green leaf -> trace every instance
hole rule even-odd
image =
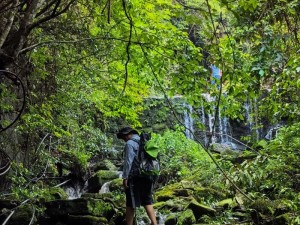
[[[259,75],[262,76],[264,76],[265,73],[264,70],[260,69],[259,71]]]

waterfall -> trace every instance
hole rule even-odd
[[[109,188],[111,181],[110,181],[108,182],[107,182],[102,185],[100,190],[99,193],[104,194],[104,193],[108,193],[110,191]]]
[[[118,177],[121,178],[122,178],[123,171],[117,171]]]
[[[158,216],[158,225],[165,225],[165,221],[167,217],[167,215],[164,215],[159,213]]]
[[[207,123],[209,131],[211,133],[215,133],[215,128],[213,127],[215,119],[215,116],[209,113],[207,115],[207,121],[208,122],[204,121],[205,126]],[[208,94],[202,94],[202,95],[205,99],[208,102],[212,102],[212,104],[215,100],[215,97],[212,97]],[[217,141],[217,139],[215,135],[213,135],[211,141],[211,143],[216,143]],[[204,113],[205,115],[205,110]]]
[[[256,131],[256,137],[258,141],[260,138],[260,133],[261,133],[258,127],[258,123],[259,124],[257,120],[257,116],[255,118],[255,123],[256,129],[255,127]],[[258,113],[257,100],[255,97],[254,102],[254,107],[256,114],[257,115],[258,115]]]
[[[252,106],[251,102],[248,100],[244,105],[244,107],[246,111],[246,115],[245,115],[247,123],[248,128],[249,126],[249,130],[250,134],[255,128],[256,140],[259,140],[260,136],[260,132],[258,128],[258,122],[255,118],[255,122],[251,115],[253,111],[254,112],[257,111],[256,106],[256,99],[254,99],[254,106]]]
[[[269,130],[265,136],[265,139],[270,140],[271,140],[275,137],[277,136],[278,129],[282,127],[281,126],[279,123],[278,125],[272,126]]]
[[[248,99],[248,101],[244,104],[244,107],[246,111],[246,115],[245,115],[248,127],[249,127],[249,132],[252,133],[253,129],[255,129],[256,139],[257,140],[259,140],[259,131],[257,127],[257,124],[258,126],[256,119],[254,124],[253,119],[251,115],[252,111],[256,110],[255,109],[255,105],[251,109],[251,104]],[[254,101],[254,105],[255,103],[256,105],[256,98]]]
[[[209,131],[210,133],[214,133],[215,131],[214,126],[213,128],[215,118],[214,117],[213,115],[209,114],[208,115],[208,123]],[[215,133],[212,137],[211,142],[212,143],[216,143],[216,138]]]
[[[228,134],[230,131],[229,129],[228,131],[229,121],[227,117],[223,117],[225,118],[223,120],[225,129],[224,130],[225,134]],[[229,137],[226,135],[225,138],[225,142],[229,142]]]
[[[221,143],[225,143],[226,144],[230,142],[228,136],[228,118],[225,117],[221,117],[221,114],[219,110],[219,116],[218,114],[219,121],[219,125],[220,141]]]
[[[82,192],[82,188],[80,184],[78,183],[80,182],[77,182],[75,183],[71,186],[66,187],[65,190],[66,194],[68,195],[68,199],[76,199],[81,197]]]
[[[223,126],[223,122],[221,117],[221,113],[219,109],[218,111],[218,117],[219,121],[218,119],[219,124],[219,128],[220,138],[220,142],[223,143],[224,143],[224,135],[222,135],[223,133],[223,128],[224,130]]]
[[[192,115],[193,109],[191,105],[185,103],[184,106],[185,109],[184,114],[184,125],[186,129],[185,132],[186,137],[190,139],[193,139],[194,127],[194,123],[193,119],[191,115]]]
[[[206,129],[206,121],[205,114],[204,105],[202,101],[201,108],[201,121],[202,119],[201,123],[203,124],[204,130],[205,131]],[[208,138],[205,132],[204,134],[204,145],[206,146],[208,143]]]
[[[112,181],[107,181],[109,182],[106,182],[102,185],[100,190],[99,192],[100,194],[104,194],[110,192],[110,191],[109,187]],[[122,171],[117,171],[117,173],[120,179],[121,177],[122,179]]]
[[[275,134],[276,127],[271,130],[265,130],[270,125],[260,121],[258,105],[257,99],[249,99],[243,104],[244,112],[244,119],[236,118],[230,119],[224,116],[223,108],[220,108],[216,115],[217,98],[207,93],[202,94],[203,100],[199,108],[194,108],[190,105],[186,103],[183,103],[183,111],[182,116],[185,128],[185,136],[190,139],[195,139],[194,134],[199,138],[201,142],[207,146],[209,139],[209,133],[213,135],[209,144],[221,144],[224,148],[228,147],[232,149],[240,150],[245,149],[245,145],[239,140],[242,136],[251,136],[253,139],[258,140],[263,137],[270,139]],[[199,117],[192,117],[192,115],[197,113]],[[196,126],[201,123],[201,128]],[[262,124],[265,127],[260,128]]]
[[[204,103],[202,103],[201,108],[201,122],[206,128],[209,132],[214,134],[212,137],[211,144],[218,143],[223,144],[229,146],[234,149],[237,149],[237,145],[231,141],[229,137],[231,136],[229,132],[230,132],[230,126],[228,118],[224,117],[221,116],[221,110],[219,110],[217,115],[209,113],[206,113],[204,107]],[[208,94],[202,94],[206,102],[213,104],[215,103],[216,98],[212,97]],[[208,142],[208,138],[207,135],[204,135],[204,142],[206,146]],[[213,127],[215,120],[215,118],[218,122],[216,127]],[[214,108],[213,112],[214,110],[215,112],[215,106]],[[215,134],[215,133],[219,133],[220,134]]]
[[[246,115],[245,115],[248,126],[250,130],[251,131],[253,127],[253,124],[251,116],[251,106],[248,100],[244,105],[245,111],[246,111]]]

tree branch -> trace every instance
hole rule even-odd
[[[1,49],[11,29],[15,16],[17,10],[16,6],[18,5],[18,0],[14,0],[11,4],[12,8],[9,12],[6,19],[6,24],[4,26],[4,30],[3,28],[2,33],[0,37],[0,49]]]
[[[187,6],[189,5],[183,4],[180,0],[176,0],[177,3],[184,7],[184,8],[193,10],[207,12],[205,10],[199,7]]]
[[[131,41],[132,37],[133,23],[132,19],[128,13],[126,7],[126,0],[122,0],[123,6],[124,11],[126,16],[129,21],[130,27],[129,33],[129,37],[128,42],[126,47],[127,59],[125,65],[125,77],[124,86],[122,92],[123,95],[124,93],[127,85],[128,75],[128,65],[130,61],[130,51]]]
[[[15,7],[10,7],[11,3],[12,3],[16,0],[12,0],[10,1],[5,2],[3,3],[5,4],[1,5],[0,9],[0,13],[3,13],[3,11],[7,11],[12,9],[13,8]],[[0,4],[2,4],[3,2],[3,0],[2,1]]]
[[[83,42],[88,41],[103,39],[104,40],[113,40],[125,42],[129,42],[129,40],[121,39],[122,38],[106,37],[100,37],[96,38],[86,38],[77,40],[61,41],[48,41],[42,42],[26,47],[19,51],[19,54],[22,53],[29,51],[37,47],[38,47],[50,44],[70,44]],[[130,40],[131,44],[135,44],[140,45],[140,44],[147,45],[151,43],[143,43],[135,41]]]
[[[46,10],[49,10],[50,9],[52,5],[54,5],[57,0],[53,0],[48,4],[47,2],[47,5],[36,14],[36,17],[38,17],[44,13],[48,11]]]
[[[58,8],[56,6],[52,14],[49,15],[44,17],[30,25],[28,29],[29,30],[31,30],[43,23],[48,21],[56,17],[57,17],[66,12],[73,3],[77,1],[75,0],[71,0],[62,10],[56,13],[55,14],[55,10]]]

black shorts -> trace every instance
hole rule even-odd
[[[153,204],[153,199],[152,195],[153,189],[153,180],[149,178],[145,177],[133,177],[128,180],[128,186],[130,187],[125,190],[126,196],[126,206],[128,207],[132,207],[134,208],[142,206],[149,205]]]

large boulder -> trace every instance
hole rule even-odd
[[[45,203],[46,209],[46,214],[50,216],[52,218],[59,218],[57,219],[63,218],[69,215],[89,215],[93,216],[104,217],[108,219],[109,221],[112,216],[113,216],[115,212],[113,206],[109,203],[106,202],[101,199],[85,198],[78,198],[80,199],[68,200],[58,200],[50,201]]]
[[[120,177],[120,171],[102,170],[100,170],[94,174],[88,181],[87,190],[87,192],[94,193],[98,193],[101,188],[103,184],[110,181]]]
[[[175,214],[171,214],[169,215],[168,215],[165,221],[165,225],[177,225],[177,220],[178,222],[177,215]]]
[[[36,219],[34,211],[35,211],[34,206],[29,204],[24,204],[14,210],[14,212],[6,224],[9,225],[27,225],[31,223],[36,222]],[[11,213],[11,211],[7,211],[4,215],[7,215],[5,216],[2,215],[0,219],[0,223],[2,224],[10,213]]]
[[[87,215],[69,215],[67,221],[66,225],[106,225],[108,224],[108,220],[104,217],[99,217]]]
[[[191,200],[190,198],[174,198],[176,199],[171,199],[164,202],[158,202],[153,205],[155,209],[159,210],[160,211],[164,211],[179,212],[183,211],[187,206]]]
[[[199,203],[195,200],[192,200],[188,206],[187,208],[192,210],[194,215],[197,220],[201,218],[203,215],[214,216],[216,214],[216,210],[210,207]]]
[[[103,170],[107,170],[116,171],[117,169],[117,167],[109,160],[105,159],[103,160],[97,160],[92,167],[93,170],[96,171]]]
[[[229,208],[232,208],[236,206],[237,204],[234,200],[233,198],[229,198],[227,199],[223,199],[223,200],[218,202],[217,204],[216,202],[216,206],[221,208],[225,210]]]
[[[191,225],[195,223],[196,221],[196,219],[194,215],[192,210],[190,209],[185,210],[183,213],[181,213],[178,219],[178,225]]]
[[[110,184],[109,190],[112,192],[116,191],[121,192],[123,192],[123,187],[124,189],[123,184],[123,180],[121,178],[117,178],[117,179],[112,180]]]
[[[170,199],[173,199],[177,197],[193,197],[197,200],[199,200],[203,198],[203,197],[208,198],[214,198],[214,199],[218,198],[223,199],[226,195],[226,194],[212,188],[206,187],[202,187],[196,182],[191,181],[187,180],[183,180],[183,181],[176,183],[168,185],[167,185],[160,190],[155,193],[155,197],[157,201],[166,201]]]

